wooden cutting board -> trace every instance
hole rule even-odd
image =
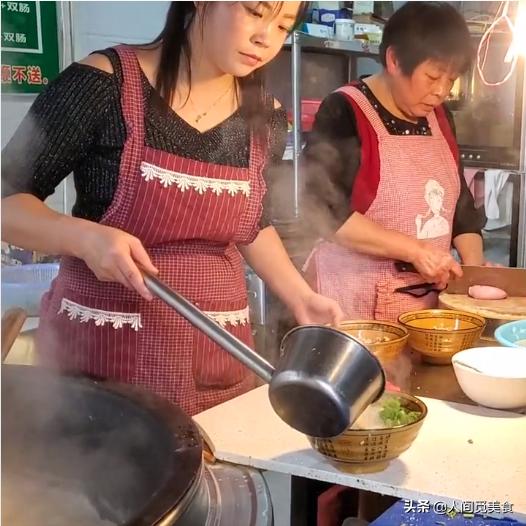
[[[526,297],[510,297],[500,300],[483,300],[471,298],[466,294],[456,294],[440,293],[439,300],[444,307],[451,309],[461,310],[480,315],[488,319],[509,320],[514,320],[526,318]]]

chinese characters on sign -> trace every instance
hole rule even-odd
[[[3,91],[19,93],[38,93],[51,80],[58,75],[59,69],[57,19],[56,8],[56,2],[45,1],[9,2],[0,1],[2,17],[1,28],[2,63],[1,67]]]
[[[12,12],[29,13],[30,11],[29,4],[26,2],[5,2],[7,9],[8,12]]]
[[[2,84],[18,83],[19,85],[25,83],[29,85],[44,85],[48,83],[48,78],[43,78],[40,66],[29,66],[3,65],[1,66],[2,76]]]

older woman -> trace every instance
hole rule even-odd
[[[481,230],[485,220],[481,211],[476,210],[462,173],[452,120],[443,103],[457,77],[468,68],[472,56],[470,36],[462,16],[448,3],[409,2],[393,14],[385,27],[380,52],[382,71],[363,80],[340,88],[325,99],[316,117],[314,128],[304,153],[308,185],[307,204],[317,224],[325,225],[324,231],[311,229],[326,239],[316,246],[306,266],[308,276],[318,291],[337,300],[348,317],[393,320],[403,311],[431,307],[437,303],[437,290],[444,287],[451,274],[461,275],[461,268],[451,254],[452,243],[464,264],[484,264]],[[396,259],[412,264],[417,273],[401,272],[394,263]]]

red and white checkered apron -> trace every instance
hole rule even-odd
[[[349,85],[339,90],[356,103],[372,126],[377,136],[380,161],[380,179],[376,197],[367,211],[365,216],[383,227],[425,240],[442,249],[449,250],[451,245],[451,231],[455,209],[460,190],[458,171],[451,149],[440,129],[435,113],[431,112],[428,117],[431,135],[390,135],[377,112],[362,92]],[[422,278],[417,274],[399,273],[395,270],[393,261],[362,254],[333,243],[323,241],[314,249],[307,264],[309,276],[315,276],[313,285],[320,293],[337,300],[349,319],[371,319],[396,321],[400,313],[436,306],[437,293],[431,293],[421,299],[393,291],[397,288],[423,282]]]
[[[140,239],[160,272],[160,278],[189,299],[233,334],[248,344],[253,344],[248,314],[247,293],[242,260],[235,243],[251,243],[257,235],[265,186],[262,174],[266,151],[265,141],[251,140],[249,168],[238,168],[195,161],[145,146],[143,94],[140,67],[132,49],[120,45],[118,51],[123,69],[122,108],[127,128],[127,139],[123,150],[118,185],[113,202],[101,221],[105,225],[121,229]],[[38,339],[42,360],[63,369],[143,386],[176,403],[191,415],[234,397],[254,387],[255,377],[242,365],[158,299],[148,302],[119,284],[99,282],[82,260],[66,257],[62,261],[59,275],[43,301]]]

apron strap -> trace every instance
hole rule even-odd
[[[336,92],[342,93],[361,110],[373,128],[378,138],[390,135],[376,109],[362,92],[357,87],[350,85],[346,85],[336,90]]]
[[[115,49],[119,56],[121,63],[123,75],[123,79],[121,95],[121,101],[123,114],[128,131],[140,135],[144,140],[144,98],[142,85],[141,70],[135,51],[131,47],[124,45],[119,45]]]
[[[123,77],[121,89],[121,105],[126,128],[126,139],[121,156],[119,176],[117,186],[112,203],[102,218],[101,223],[120,228],[126,221],[133,203],[133,199],[136,194],[135,190],[139,182],[140,165],[143,159],[145,138],[144,113],[144,99],[142,77],[142,72],[135,51],[129,46],[121,45],[114,48],[121,62]]]

